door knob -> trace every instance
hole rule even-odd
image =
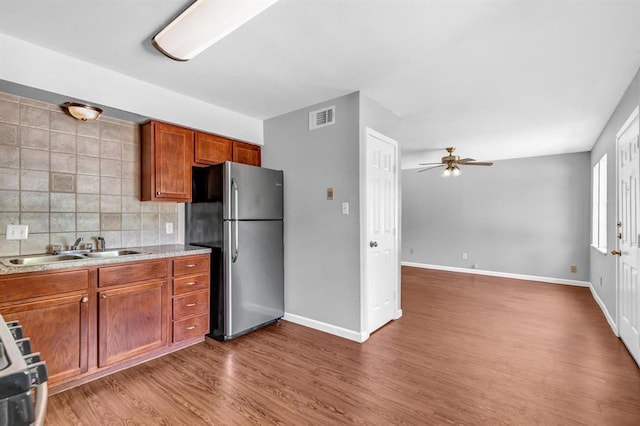
[[[373,247],[377,247],[378,245],[379,244],[375,241],[370,241],[369,245],[373,248]]]
[[[622,252],[619,250],[612,250],[611,253],[612,255],[621,256]]]

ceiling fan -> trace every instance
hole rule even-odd
[[[431,166],[420,170],[417,172],[422,172],[440,167],[445,167],[441,174],[441,177],[458,176],[462,173],[459,166],[463,165],[490,166],[494,164],[491,162],[479,162],[473,159],[469,158],[460,159],[460,157],[453,154],[455,147],[447,147],[446,150],[449,154],[441,158],[441,163],[420,163],[420,165]]]

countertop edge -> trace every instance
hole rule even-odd
[[[33,272],[44,272],[65,269],[89,267],[96,267],[115,264],[138,261],[150,260],[193,255],[208,254],[212,252],[212,248],[186,245],[162,245],[156,246],[126,247],[126,249],[140,251],[144,253],[108,258],[91,258],[66,261],[36,265],[22,266],[6,266],[0,262],[0,276]],[[3,256],[0,260],[5,260],[22,256]]]

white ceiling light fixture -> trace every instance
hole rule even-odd
[[[70,115],[77,119],[84,121],[97,119],[101,114],[103,110],[97,107],[73,102],[67,102],[63,105],[65,109],[66,108]]]
[[[152,39],[154,47],[170,58],[179,61],[186,61],[194,57],[247,22],[254,17],[278,1],[279,0],[196,0],[193,4],[156,35]]]

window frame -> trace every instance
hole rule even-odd
[[[607,253],[607,161],[607,155],[606,153],[592,166],[592,219],[591,242],[591,246],[602,253]]]

